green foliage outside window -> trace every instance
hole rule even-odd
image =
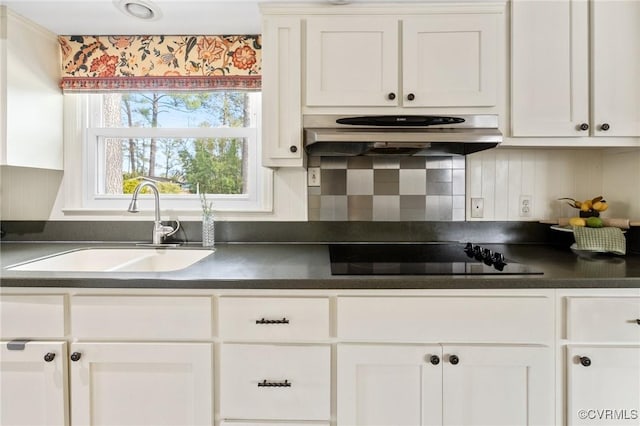
[[[159,182],[159,190],[164,193],[243,194],[246,190],[244,163],[246,159],[247,142],[242,138],[199,138],[193,139],[165,138],[121,138],[122,166],[122,193],[131,193],[142,176]],[[229,127],[234,128],[250,126],[249,103],[248,93],[240,92],[208,92],[204,93],[128,93],[120,95],[120,127],[206,128],[215,127]]]

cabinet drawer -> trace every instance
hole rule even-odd
[[[640,297],[612,297],[608,298],[596,297],[568,297],[567,302],[567,339],[578,341],[601,341],[640,342]]]
[[[294,423],[288,422],[284,423],[264,422],[259,421],[241,422],[235,422],[237,421],[229,422],[224,422],[224,421],[219,424],[222,426],[310,426],[310,423]],[[323,422],[321,423],[313,423],[313,426],[330,426],[330,422]]]
[[[146,296],[76,296],[71,298],[71,332],[75,338],[102,339],[113,338],[147,340],[170,339],[209,339],[212,334],[212,305],[210,297]]]
[[[304,340],[302,341],[325,339],[329,338],[329,300],[325,298],[259,298],[221,297],[219,303],[220,336],[225,339],[246,340]]]
[[[340,340],[367,341],[414,342],[469,342],[549,343],[554,338],[554,320],[553,301],[543,296],[511,297],[435,296],[433,297],[339,297],[337,304],[337,333]]]
[[[65,297],[61,295],[3,295],[0,299],[0,331],[2,338],[48,338],[65,336]]]
[[[286,346],[264,345],[224,344],[221,349],[220,374],[220,411],[223,419],[301,420],[330,420],[330,346]]]

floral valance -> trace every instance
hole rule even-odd
[[[238,35],[226,36],[211,35],[207,36],[60,36],[62,73],[61,88],[66,91],[150,90],[209,90],[228,89],[259,90],[261,86],[261,37],[257,35]]]

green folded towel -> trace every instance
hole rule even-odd
[[[573,227],[577,250],[583,250],[609,252],[621,255],[626,255],[626,242],[622,229],[615,227],[591,228],[587,227]]]

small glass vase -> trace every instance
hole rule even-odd
[[[202,247],[214,247],[215,243],[215,219],[213,213],[211,213],[202,215]]]

